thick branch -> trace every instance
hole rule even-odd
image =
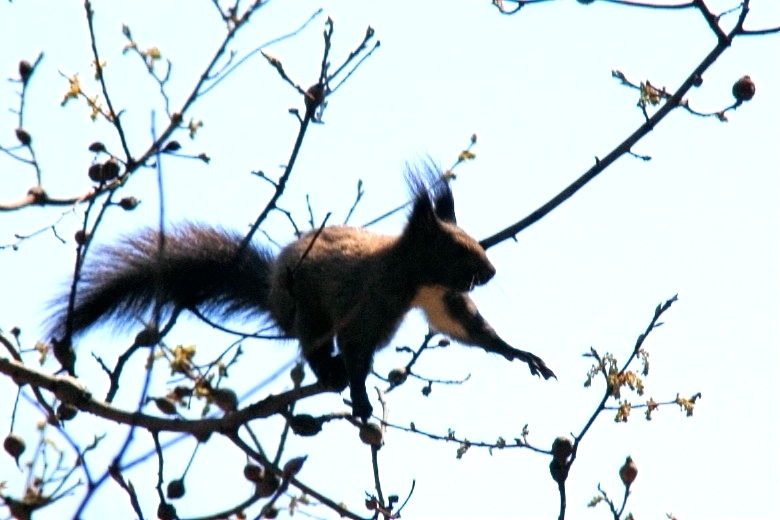
[[[68,376],[50,375],[30,367],[16,360],[0,357],[0,372],[11,377],[18,384],[27,384],[50,391],[63,402],[73,405],[81,410],[111,421],[132,426],[137,426],[152,431],[166,431],[190,433],[199,437],[215,432],[228,432],[236,430],[239,426],[254,419],[265,418],[284,410],[292,403],[298,400],[328,391],[319,385],[310,385],[268,397],[241,409],[218,418],[206,418],[194,420],[153,416],[139,412],[132,412],[115,407],[92,397],[91,393],[76,379]]]

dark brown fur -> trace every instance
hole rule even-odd
[[[165,246],[160,254],[157,233],[149,230],[116,246],[97,251],[97,260],[88,264],[71,315],[64,304],[55,318],[54,333],[63,336],[75,335],[107,318],[124,324],[145,315],[156,306],[161,312],[189,308],[211,317],[232,317],[242,314],[267,315],[286,334],[299,340],[305,357],[321,383],[337,391],[350,387],[354,415],[366,419],[372,412],[365,385],[375,351],[387,344],[410,307],[422,307],[434,327],[464,342],[528,363],[532,373],[541,373],[546,379],[553,375],[540,358],[506,345],[482,318],[465,292],[490,280],[496,272],[480,245],[455,224],[454,205],[450,189],[440,176],[426,185],[417,177],[411,178],[416,198],[407,225],[400,236],[379,235],[357,227],[333,226],[306,234],[283,249],[276,258],[253,244],[239,254],[240,235],[195,224],[183,225],[165,237]]]

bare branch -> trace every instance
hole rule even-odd
[[[102,64],[97,46],[93,20],[94,14],[90,0],[85,0],[84,5],[87,20],[91,46],[93,57],[96,77],[101,85],[102,92],[109,110],[108,115],[112,125],[115,127],[125,154],[125,160],[126,164],[131,165],[133,160],[120,119],[120,115],[114,109],[105,79]]]
[[[309,385],[271,396],[220,418],[208,418],[193,420],[152,416],[136,411],[127,411],[111,406],[101,399],[93,398],[90,392],[75,379],[68,376],[53,376],[37,370],[17,361],[0,357],[0,373],[6,374],[15,380],[48,390],[62,401],[73,405],[81,410],[117,423],[137,426],[152,431],[186,432],[199,437],[215,431],[226,431],[234,429],[252,419],[263,418],[282,412],[291,402],[329,391],[318,385]]]
[[[702,60],[682,83],[675,92],[666,98],[666,102],[638,128],[602,159],[597,159],[595,164],[577,179],[555,196],[523,219],[480,242],[483,248],[487,249],[503,241],[514,237],[524,229],[537,222],[572,196],[622,156],[629,153],[635,144],[649,133],[673,110],[681,105],[684,96],[710,66],[722,55],[731,44],[732,40],[740,33],[742,23],[747,13],[747,4],[745,4],[738,21],[731,33],[724,38],[719,38],[717,44]],[[701,0],[695,0],[703,14],[707,17],[709,13]]]

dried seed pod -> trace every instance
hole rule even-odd
[[[161,502],[158,507],[157,513],[159,520],[177,520],[178,516],[176,510],[174,506],[170,504],[165,502]]]
[[[621,468],[620,467],[619,473],[621,480],[627,488],[632,484],[636,477],[638,473],[638,469],[636,465],[630,456],[628,456],[625,462]]]
[[[74,406],[70,404],[66,403],[60,403],[57,408],[56,412],[56,416],[59,421],[67,421],[72,419],[78,414],[78,409]]]
[[[102,168],[102,164],[97,163],[90,165],[88,172],[89,179],[95,182],[100,182],[102,178],[101,172]]]
[[[290,377],[293,383],[296,387],[300,386],[304,378],[304,368],[302,363],[298,363],[290,370]]]
[[[140,331],[136,336],[134,340],[134,346],[151,346],[156,344],[160,341],[159,335],[159,331],[153,325],[149,325],[149,326]]]
[[[17,128],[15,131],[15,134],[20,143],[25,146],[29,146],[31,143],[31,137],[28,132],[21,128]]]
[[[20,78],[23,84],[26,84],[33,71],[33,68],[29,61],[24,60],[19,61],[18,69]]]
[[[289,422],[290,427],[295,434],[301,436],[314,436],[322,430],[322,422],[318,419],[308,414],[298,414],[291,417],[288,422]]]
[[[573,448],[573,445],[571,441],[568,437],[559,437],[554,440],[552,447],[552,453],[554,460],[565,463],[567,459],[572,452]]]
[[[307,89],[304,101],[308,115],[313,115],[317,108],[321,105],[324,99],[325,90],[323,84],[317,83]]]
[[[185,488],[183,479],[176,479],[169,482],[166,489],[166,495],[168,499],[177,499],[182,497],[185,493]]]
[[[4,448],[7,453],[12,456],[18,465],[18,460],[21,455],[25,450],[26,446],[25,442],[19,435],[11,433],[5,438],[4,443]]]
[[[94,142],[89,145],[88,150],[97,153],[106,151],[106,149],[103,143],[101,142]]]
[[[263,479],[264,473],[263,469],[259,465],[251,463],[247,463],[244,467],[243,471],[244,477],[248,480],[252,482],[259,482]]]
[[[394,369],[390,371],[387,378],[391,385],[396,386],[401,384],[407,379],[408,373],[404,367],[400,369]]]
[[[129,196],[131,197],[125,197],[120,200],[118,204],[123,209],[127,211],[133,210],[138,205],[139,201],[135,197]]]
[[[740,102],[751,100],[755,93],[756,87],[749,75],[745,75],[734,83],[732,89],[732,93],[735,99]]]
[[[383,444],[383,435],[379,426],[373,423],[363,423],[360,428],[359,436],[362,442],[369,445],[379,447]]]
[[[264,473],[263,477],[258,484],[257,489],[258,496],[265,498],[270,496],[274,494],[279,487],[280,483],[280,479],[275,475],[269,471]]]
[[[167,415],[176,415],[177,413],[176,406],[174,402],[169,399],[165,398],[155,398],[153,400],[158,409],[163,413]]]
[[[115,159],[110,159],[102,165],[100,173],[101,177],[100,181],[106,181],[111,180],[118,177],[120,169],[118,164]]]

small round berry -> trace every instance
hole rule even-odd
[[[8,435],[5,439],[3,444],[6,452],[14,458],[18,466],[18,460],[22,453],[25,451],[26,447],[25,441],[18,435],[13,433]]]
[[[19,62],[18,69],[21,80],[23,84],[26,84],[33,71],[33,68],[29,61],[23,60]]]
[[[734,83],[732,90],[732,93],[736,100],[740,102],[751,100],[755,94],[756,87],[749,75],[745,75]]]
[[[573,449],[573,445],[571,441],[568,437],[559,437],[554,440],[551,450],[554,460],[561,462],[565,462],[566,460],[572,452]]]
[[[380,447],[383,442],[383,435],[379,426],[373,423],[365,423],[360,426],[359,436],[362,442],[371,446]]]
[[[185,488],[183,479],[176,479],[169,482],[167,486],[166,495],[168,499],[177,499],[183,497],[185,493]]]
[[[628,456],[624,464],[620,469],[619,473],[621,480],[628,489],[635,479],[638,473],[638,469],[636,465],[630,456]]]

